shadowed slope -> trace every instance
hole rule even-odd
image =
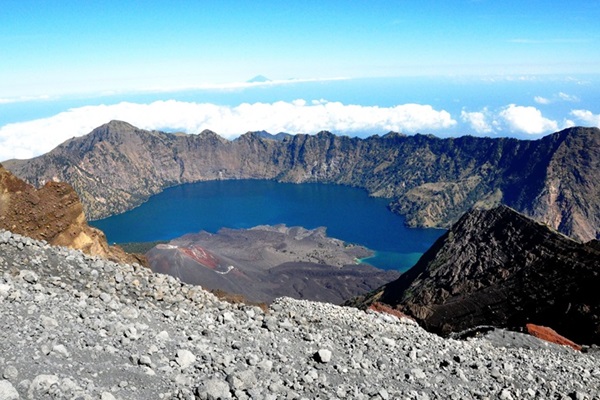
[[[472,210],[464,216],[426,252],[416,265],[397,280],[370,294],[363,304],[379,301],[393,306],[417,319],[427,329],[444,334],[460,331],[480,325],[491,325],[503,327],[523,327],[527,323],[549,326],[571,339],[581,343],[600,343],[600,298],[597,291],[600,286],[600,252],[594,246],[579,243],[504,206],[488,210]]]

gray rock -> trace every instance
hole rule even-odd
[[[255,386],[257,382],[257,379],[255,374],[252,370],[248,369],[249,370],[239,371],[234,373],[230,375],[226,379],[230,386],[233,391],[249,389]]]
[[[18,392],[16,388],[9,381],[5,380],[0,380],[0,399],[3,400],[16,400],[20,397]]]
[[[326,363],[330,362],[332,357],[332,353],[330,350],[326,349],[321,349],[315,353],[314,357],[317,361],[322,363]]]
[[[138,363],[138,364],[143,366],[152,367],[152,362],[150,357],[146,355],[143,355],[139,358]]]
[[[197,389],[196,393],[200,399],[205,400],[217,400],[228,399],[232,398],[229,385],[227,382],[219,379],[211,379],[202,383]]]
[[[35,377],[31,383],[28,390],[28,397],[32,399],[42,398],[42,397],[58,392],[59,378],[55,375],[49,375],[43,374]]]
[[[31,284],[38,282],[39,278],[39,276],[34,272],[30,270],[22,270],[19,275],[23,280]]]
[[[70,357],[70,355],[67,349],[64,345],[60,344],[54,346],[53,345],[52,352],[64,357]]]
[[[17,379],[18,375],[18,371],[17,368],[11,365],[6,367],[3,372],[3,378],[9,381],[13,382]]]
[[[51,317],[48,317],[44,315],[43,314],[40,318],[41,324],[45,329],[49,329],[58,327],[59,325],[57,320]]]
[[[190,351],[185,349],[178,349],[177,352],[175,360],[180,367],[182,369],[186,369],[195,363],[196,359],[195,355]]]

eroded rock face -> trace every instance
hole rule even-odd
[[[427,329],[444,334],[461,331],[481,325],[490,325],[502,327],[523,327],[528,323],[547,326],[576,342],[585,344],[600,343],[600,298],[597,291],[600,284],[600,252],[593,246],[577,242],[504,206],[488,210],[472,210],[463,217],[423,255],[417,264],[398,279],[370,295],[366,302],[379,301],[393,306],[417,319]]]
[[[122,121],[112,121],[84,136],[69,140],[47,154],[30,160],[11,160],[4,164],[19,177],[39,187],[50,181],[58,180],[70,183],[79,194],[88,216],[94,220],[131,209],[169,186],[206,180],[251,178],[270,179],[295,183],[312,182],[343,184],[364,188],[373,195],[390,199],[392,210],[406,216],[409,226],[449,227],[473,206],[506,204],[568,235],[583,241],[600,238],[600,130],[596,128],[571,128],[534,141],[500,138],[495,139],[470,137],[440,139],[430,135],[405,136],[395,133],[363,139],[338,136],[326,132],[310,135],[283,136],[277,141],[260,133],[248,133],[230,142],[207,130],[197,135],[177,134],[142,130]]]
[[[126,253],[118,247],[108,245],[103,232],[88,225],[83,211],[83,206],[73,188],[68,183],[48,182],[38,190],[16,177],[0,165],[0,229],[6,229],[39,240],[44,240],[53,245],[70,247],[81,250],[88,254],[101,256],[116,261],[146,263],[144,256],[134,256]]]

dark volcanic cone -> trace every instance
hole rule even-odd
[[[393,306],[417,319],[426,329],[443,334],[460,331],[482,325],[491,325],[503,327],[523,327],[528,323],[549,326],[568,338],[583,344],[600,343],[600,252],[593,244],[582,244],[530,219],[506,206],[500,206],[490,210],[473,210],[465,215],[425,253],[417,264],[398,279],[370,295],[366,302],[380,301]]]

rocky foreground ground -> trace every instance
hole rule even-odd
[[[509,332],[495,331],[490,335],[461,341],[441,338],[425,331],[411,321],[373,312],[285,298],[276,300],[267,312],[257,307],[225,303],[199,287],[184,284],[172,277],[156,274],[138,265],[122,265],[64,248],[55,247],[4,231],[0,232],[0,399],[210,399],[318,399],[475,399],[495,398],[600,399],[600,358],[597,353],[582,353]]]

